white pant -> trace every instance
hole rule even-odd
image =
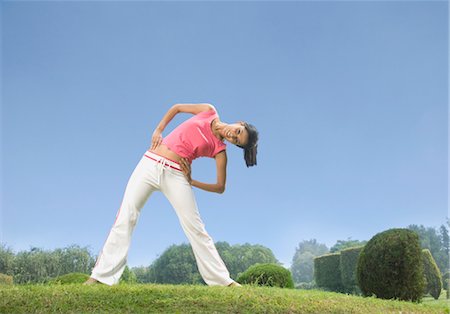
[[[226,286],[233,282],[223,261],[219,255],[212,239],[205,229],[199,213],[192,188],[184,176],[178,163],[166,159],[156,154],[147,151],[139,162],[131,176],[127,185],[121,206],[117,214],[116,219],[93,269],[91,277],[103,283],[110,285],[117,284],[126,266],[128,252],[131,241],[131,236],[138,219],[141,210],[148,198],[155,191],[160,190],[167,198],[175,210],[184,231],[191,244],[200,274],[207,285],[219,285]]]

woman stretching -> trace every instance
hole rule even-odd
[[[244,122],[228,124],[221,121],[215,108],[209,104],[175,104],[165,115],[153,133],[151,147],[144,154],[131,176],[126,187],[122,203],[108,237],[98,257],[90,278],[84,283],[88,285],[99,282],[109,285],[117,284],[125,268],[132,234],[142,208],[150,195],[155,191],[162,191],[175,210],[184,231],[192,247],[200,274],[207,285],[240,286],[230,276],[228,271],[202,221],[197,206],[192,186],[211,192],[223,193],[225,189],[227,160],[225,140],[244,149],[244,156],[247,167],[256,165],[258,133],[255,127]],[[191,162],[198,157],[210,157],[216,160],[217,182],[212,184],[196,181],[191,178]],[[190,113],[194,116],[182,123],[163,139],[162,132],[177,113]]]

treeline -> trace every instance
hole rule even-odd
[[[15,283],[44,283],[56,277],[70,273],[79,273],[90,274],[97,257],[91,253],[88,248],[75,245],[51,251],[36,248],[16,253],[4,244],[0,244],[0,273],[13,277]],[[145,283],[196,284],[204,283],[198,271],[192,250],[189,244],[171,245],[155,260],[149,266],[127,268],[123,276],[126,281]],[[338,240],[335,245],[329,248],[324,244],[319,243],[316,239],[301,241],[295,251],[290,270],[297,287],[302,288],[315,288],[314,273],[314,258],[327,253],[341,252],[343,249],[365,245],[367,241],[351,240]],[[280,264],[270,249],[261,245],[252,245],[247,243],[242,245],[231,245],[226,242],[217,242],[216,246],[229,271],[232,278],[236,278],[251,266],[257,263],[271,263]],[[448,226],[443,225],[439,228],[425,227],[421,225],[411,225],[407,227],[418,234],[422,249],[429,249],[442,275],[449,269],[449,235]]]
[[[0,273],[13,277],[15,283],[44,283],[61,275],[69,273],[89,273],[95,263],[95,259],[87,248],[74,245],[64,248],[51,251],[45,250],[38,248],[32,248],[28,251],[22,251],[16,254],[12,250],[3,243],[0,247]]]
[[[333,246],[329,249],[325,244],[320,243],[315,239],[301,241],[296,249],[292,262],[291,267],[292,276],[298,288],[315,288],[316,284],[314,280],[314,258],[329,253],[338,253],[345,249],[364,246],[368,241],[349,240],[340,240]],[[441,273],[444,274],[449,271],[449,258],[450,254],[449,233],[449,220],[446,225],[442,225],[438,228],[428,227],[421,225],[410,225],[406,228],[413,231],[418,234],[420,243],[422,249],[428,249],[435,261]]]
[[[79,273],[90,274],[96,260],[87,247],[82,247],[74,245],[61,249],[57,249],[52,251],[35,248],[15,254],[12,249],[3,244],[0,247],[0,274],[11,276],[15,284],[34,283],[46,283],[57,277],[71,273]],[[199,273],[190,244],[185,244],[172,245],[161,254],[152,264],[147,267],[126,268],[120,281],[130,282],[151,283],[186,284],[205,284]],[[230,273],[231,277],[235,278],[249,267],[257,263],[269,263],[280,264],[270,249],[261,245],[239,244],[232,246],[226,242],[217,242],[216,246]]]
[[[141,283],[156,283],[179,284],[205,284],[197,268],[194,255],[189,244],[183,244],[179,245],[173,245],[166,249],[163,254],[148,267],[136,267],[131,269],[136,275],[137,281]],[[251,266],[257,263],[269,263],[280,264],[270,249],[261,245],[252,245],[247,243],[242,245],[238,244],[232,246],[226,242],[217,242],[215,244],[218,251],[229,271],[232,278],[236,278]]]

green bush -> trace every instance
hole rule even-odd
[[[269,263],[259,264],[259,263],[249,267],[245,272],[241,273],[237,279],[238,282],[244,284],[254,284],[262,286],[266,286],[286,288],[294,288],[293,280],[290,271],[283,267],[276,264]]]
[[[447,290],[446,291],[446,298],[449,299],[450,297],[450,271],[446,271],[442,276],[443,289]]]
[[[434,298],[438,300],[442,289],[442,280],[441,276],[440,271],[429,249],[422,250],[422,255],[424,267],[424,274],[426,285],[424,290],[425,294],[429,293]]]
[[[340,253],[331,253],[316,257],[314,260],[314,275],[317,286],[326,290],[338,292],[345,292],[342,284],[340,266]]]
[[[341,250],[340,253],[340,264],[341,280],[344,291],[348,293],[359,294],[360,292],[358,285],[357,287],[356,276],[357,266],[359,255],[364,246],[360,246]]]
[[[360,288],[364,296],[369,296],[374,295],[379,298],[388,299],[395,299],[416,301],[420,301],[424,288],[423,266],[422,255],[418,235],[413,231],[406,229],[392,229],[376,234],[366,245],[362,250],[358,261],[357,276],[357,280]]]
[[[5,274],[0,273],[0,285],[12,285],[13,283],[13,277]]]
[[[86,281],[89,277],[89,275],[82,273],[67,273],[69,274],[62,275],[55,278],[49,281],[49,284],[67,284],[82,283]]]
[[[449,299],[450,299],[450,279],[448,279],[445,281],[446,293],[446,298]]]
[[[444,283],[445,281],[450,279],[450,271],[446,271],[443,275],[442,273],[442,282]]]

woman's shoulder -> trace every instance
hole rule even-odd
[[[216,109],[213,105],[209,104],[208,105],[210,106],[205,107],[205,110],[198,113],[197,116],[206,117],[218,117],[218,113]]]
[[[214,105],[213,105],[209,103],[206,103],[208,104],[204,104],[206,105],[205,108],[204,112],[212,113],[211,112],[218,114],[217,110]]]

